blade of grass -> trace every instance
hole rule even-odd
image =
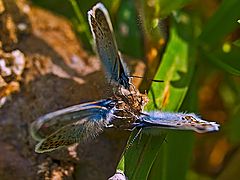
[[[45,9],[51,10],[52,11],[57,14],[63,15],[70,19],[74,17],[74,13],[72,12],[72,8],[70,3],[67,1],[61,1],[61,3],[59,3],[59,0],[43,1],[35,0],[31,0],[31,4],[32,2],[33,4],[44,8]]]
[[[237,47],[233,47],[231,51],[228,53],[226,53],[221,50],[211,51],[211,52],[206,50],[202,50],[202,55],[203,55],[210,61],[215,65],[219,67],[229,73],[235,75],[239,76],[240,74],[240,63],[239,59],[240,55],[239,48]]]
[[[240,11],[239,9],[240,5],[240,1],[238,0],[223,0],[219,8],[207,23],[202,32],[199,38],[201,42],[202,42],[209,45],[213,45],[217,42],[222,39],[229,33],[233,31],[234,31],[239,24],[237,22],[240,16]]]
[[[158,71],[154,79],[164,79],[164,83],[153,83],[151,88],[150,97],[150,102],[147,107],[148,111],[156,108],[164,110],[171,110],[169,111],[177,110],[180,106],[188,89],[188,86],[192,77],[195,60],[192,58],[193,52],[186,39],[182,38],[179,33],[180,33],[180,27],[177,23],[173,23],[171,29],[170,34],[170,38],[160,66]],[[167,134],[163,131],[159,130],[159,136],[151,136],[143,133],[140,139],[140,145],[136,141],[134,144],[127,152],[125,159],[125,170],[126,174],[129,179],[147,179],[148,176],[154,161],[158,154],[162,144]],[[158,179],[161,177],[154,177]]]
[[[234,40],[233,44],[238,47],[240,47],[240,39],[239,39],[235,41]]]
[[[158,179],[176,180],[175,179],[181,180],[185,180],[190,165],[190,161],[192,156],[192,151],[194,143],[194,137],[192,132],[176,131],[172,131],[167,134],[166,143],[163,143],[151,170],[148,180],[155,179],[158,177],[162,177]],[[185,111],[187,110],[191,112],[197,112],[197,87],[198,85],[197,76],[194,75],[195,79],[191,81],[189,89],[187,94],[179,111]]]
[[[231,115],[229,124],[228,125],[226,128],[226,130],[228,133],[229,138],[232,142],[236,144],[240,142],[240,133],[239,129],[240,123],[239,119],[240,113],[240,107],[238,104],[238,106],[234,108],[234,110]]]
[[[169,0],[158,0],[159,8],[160,17],[165,17],[171,13],[172,12],[177,10],[181,8],[185,5],[191,1],[192,0],[179,0],[171,1],[171,3],[169,3]]]
[[[121,53],[126,54],[132,57],[139,58],[143,57],[143,52],[144,52],[142,44],[143,40],[140,32],[140,28],[136,21],[137,17],[137,13],[136,9],[134,5],[134,0],[131,0],[127,1],[122,1],[118,9],[118,11],[116,15],[116,20],[118,23],[116,24],[115,33],[117,40],[119,49]]]
[[[75,13],[76,17],[76,19],[78,20],[77,29],[79,34],[83,33],[83,38],[88,40],[84,40],[85,44],[86,47],[90,47],[90,44],[87,44],[86,46],[86,43],[89,43],[92,38],[92,36],[89,30],[89,26],[86,20],[87,19],[83,17],[86,16],[88,15],[86,14],[83,15],[76,0],[69,0]]]

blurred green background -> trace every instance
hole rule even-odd
[[[158,179],[165,180],[185,179],[189,180],[206,179],[237,179],[240,175],[240,119],[240,35],[240,25],[238,21],[240,17],[240,0],[209,0],[174,0],[170,1],[164,0],[140,0],[136,1],[130,0],[119,0],[111,1],[103,0],[102,2],[109,11],[120,51],[130,57],[142,59],[147,66],[145,74],[146,78],[162,79],[165,83],[154,83],[150,84],[143,82],[140,87],[140,91],[148,90],[150,101],[146,109],[158,109],[166,111],[175,111],[194,112],[201,115],[204,119],[216,121],[221,124],[220,132],[199,135],[191,132],[172,131],[155,136],[143,135],[140,142],[135,143],[127,152],[119,168],[124,170],[129,179]],[[72,23],[82,45],[88,53],[93,53],[91,44],[92,39],[87,20],[87,11],[98,1],[88,0],[32,0],[33,4],[40,6],[69,19]]]

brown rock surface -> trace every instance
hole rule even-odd
[[[2,53],[12,53],[15,49],[24,54],[25,66],[23,73],[18,76],[5,77],[1,78],[6,82],[2,84],[5,88],[8,83],[15,82],[19,83],[19,89],[10,91],[6,94],[6,89],[0,89],[0,94],[7,95],[7,100],[0,110],[0,179],[105,179],[113,175],[123,149],[130,133],[113,130],[109,130],[101,135],[92,142],[84,145],[75,146],[58,150],[50,153],[38,154],[34,152],[34,147],[36,143],[29,134],[29,124],[41,115],[65,107],[87,101],[100,99],[109,95],[105,92],[107,84],[98,59],[89,56],[83,51],[68,22],[63,18],[57,17],[46,11],[33,7],[28,6],[23,0],[0,0],[4,8],[0,8],[0,22],[2,27],[0,39],[2,48]],[[10,18],[9,22],[6,22],[6,17]]]

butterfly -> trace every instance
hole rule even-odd
[[[113,33],[113,29],[108,12],[102,3],[97,3],[92,9],[88,11],[88,18],[96,49],[106,73],[107,77],[111,83],[115,84],[117,88],[113,89],[114,93],[114,97],[72,106],[46,114],[40,117],[31,124],[30,131],[33,138],[39,142],[35,148],[35,152],[42,153],[52,151],[65,146],[69,146],[76,143],[81,143],[88,142],[103,132],[107,128],[117,128],[126,130],[141,129],[150,129],[150,134],[152,128],[172,129],[183,130],[192,130],[201,133],[219,130],[219,125],[215,122],[209,122],[204,120],[192,113],[176,113],[156,111],[146,112],[143,110],[148,101],[147,95],[140,93],[131,82],[131,80],[128,75],[128,71],[124,63],[118,50],[117,44]]]

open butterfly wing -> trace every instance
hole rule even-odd
[[[99,101],[87,103],[82,104],[69,107],[50,113],[40,117],[35,121],[31,124],[30,133],[31,131],[32,137],[36,140],[40,140],[48,136],[58,130],[64,126],[83,120],[85,118],[91,117],[94,115],[99,115],[103,117],[101,118],[104,118],[111,108],[114,101],[109,99],[105,99]]]
[[[129,89],[130,85],[129,83],[129,79],[126,73],[126,69],[123,65],[120,55],[118,51],[117,44],[113,33],[113,29],[108,12],[104,6],[103,4],[99,3],[92,8],[92,10],[88,11],[88,18],[91,29],[94,39],[96,47],[97,52],[103,64],[106,71],[107,75],[110,80],[113,80],[118,83],[125,87],[127,89]]]
[[[200,119],[199,117],[192,113],[191,114],[179,113],[159,112],[149,112],[149,113],[141,115],[140,118],[140,122],[139,126],[147,128],[154,128],[152,127],[169,129],[188,130],[192,130],[199,133],[203,133],[213,131],[217,131],[219,130],[219,126],[220,125],[215,122],[210,122]]]
[[[89,141],[100,133],[101,133],[103,129],[107,124],[105,117],[101,115],[92,115],[77,122],[69,124],[63,127],[44,139],[39,142],[36,146],[35,151],[39,153],[49,152],[59,148],[61,147],[73,145],[75,143],[83,143]]]

